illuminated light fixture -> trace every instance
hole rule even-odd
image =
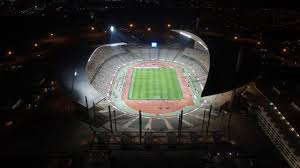
[[[171,24],[168,24],[167,27],[170,28],[171,26]]]
[[[147,31],[151,31],[151,28],[149,27],[148,26]]]
[[[281,120],[284,120],[286,118],[283,116],[282,115]]]
[[[128,25],[132,28],[133,26],[133,24]]]
[[[295,131],[295,129],[294,128],[290,128],[290,131]]]
[[[287,120],[286,124],[289,125],[289,122]]]
[[[110,31],[113,32],[114,32],[114,28],[115,30],[114,26],[110,26]]]
[[[12,51],[8,51],[8,55],[12,55]]]
[[[38,47],[38,44],[36,43],[35,42],[34,47]]]
[[[189,38],[192,38],[192,36],[187,34],[183,32],[179,32],[180,34]]]
[[[275,110],[278,108],[275,106],[274,109]]]
[[[234,36],[234,40],[237,40],[239,38],[236,36]]]
[[[297,132],[296,136],[299,137],[300,137],[300,136]]]
[[[271,101],[270,103],[271,107],[273,104]]]
[[[281,112],[278,111],[277,113],[280,115],[281,115]]]
[[[262,43],[259,41],[256,43],[259,45]]]
[[[50,36],[54,36],[54,34],[52,33],[50,33]]]
[[[91,30],[95,30],[95,27],[91,27]]]
[[[286,52],[288,50],[285,48],[284,47],[283,52]]]
[[[157,42],[152,42],[151,45],[152,48],[156,48],[157,46]]]
[[[77,76],[77,72],[75,70],[74,75],[75,76]]]

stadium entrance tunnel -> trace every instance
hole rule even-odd
[[[107,112],[108,106],[113,107],[118,113],[122,113],[123,115],[138,116],[140,110],[144,118],[175,118],[183,111],[184,115],[188,114],[200,117],[201,110],[210,108],[206,101],[202,99],[201,94],[207,79],[209,68],[209,53],[205,44],[200,38],[187,31],[171,30],[195,41],[193,47],[186,47],[174,44],[162,45],[157,48],[153,48],[147,45],[141,45],[121,43],[108,44],[100,46],[93,52],[87,63],[85,70],[86,77],[90,85],[94,87],[102,98],[100,102],[95,102],[99,109],[104,109],[103,112]]]

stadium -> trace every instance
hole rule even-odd
[[[111,106],[113,107],[117,116],[119,123],[122,128],[137,128],[138,116],[141,111],[143,129],[147,129],[163,131],[171,131],[177,129],[178,121],[178,116],[182,113],[184,116],[183,128],[192,128],[200,124],[203,119],[204,110],[209,111],[211,102],[201,97],[207,78],[209,70],[209,52],[204,42],[198,37],[191,33],[180,30],[171,30],[186,38],[195,38],[195,43],[193,48],[184,46],[178,43],[158,45],[156,43],[151,45],[139,44],[116,43],[101,45],[94,50],[87,62],[85,69],[86,80],[97,92],[100,101],[94,102],[100,115],[109,115]],[[122,124],[122,119],[127,121]]]

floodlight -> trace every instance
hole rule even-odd
[[[156,48],[157,46],[157,42],[152,42],[151,45],[152,48]]]
[[[110,26],[110,31],[113,32],[114,32],[114,26]]]

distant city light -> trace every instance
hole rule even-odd
[[[115,30],[114,26],[110,26],[110,31],[113,32],[114,32],[114,28]]]

